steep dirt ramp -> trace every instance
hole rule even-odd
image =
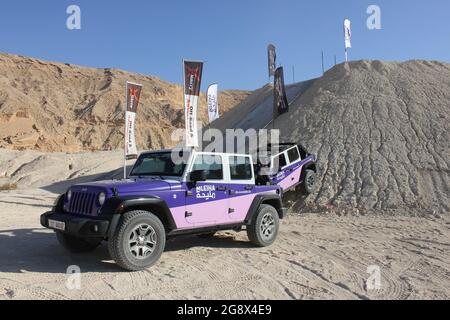
[[[216,128],[224,131],[227,129],[241,129],[245,130],[252,129],[262,129],[267,127],[271,123],[273,116],[273,85],[267,85],[262,88],[255,91],[251,94],[236,107],[223,115],[222,117],[211,124],[211,128]],[[308,80],[310,81],[301,82],[286,86],[286,92],[289,103],[293,103],[297,99],[310,87],[315,80]]]
[[[414,61],[399,63],[388,63],[377,61],[360,61],[336,66],[315,82],[292,106],[291,112],[280,117],[276,122],[284,141],[299,141],[319,157],[318,189],[305,203],[310,207],[349,207],[370,210],[401,210],[407,213],[436,213],[449,212],[450,206],[449,149],[450,133],[450,65],[438,62]]]

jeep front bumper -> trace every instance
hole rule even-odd
[[[107,237],[110,224],[109,220],[92,219],[85,217],[75,216],[68,214],[59,213],[55,212],[48,212],[43,214],[40,218],[40,222],[43,227],[51,229],[56,231],[60,231],[67,234],[78,237]],[[49,220],[58,222],[62,222],[64,225],[64,230],[57,229],[49,225]]]

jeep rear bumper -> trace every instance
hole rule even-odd
[[[107,220],[92,219],[84,217],[75,216],[68,214],[59,213],[53,212],[48,212],[41,215],[40,222],[43,227],[62,232],[73,236],[80,237],[107,237],[109,228],[111,222]],[[64,230],[53,228],[49,225],[49,220],[51,220],[64,223]]]

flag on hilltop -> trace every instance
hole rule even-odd
[[[345,19],[344,22],[344,28],[345,46],[345,60],[348,61],[348,49],[351,48],[352,48],[351,39],[352,35],[351,28],[351,22],[349,19]]]
[[[273,76],[275,75],[276,67],[276,49],[274,45],[270,44],[269,46],[268,44],[268,65],[269,77]]]

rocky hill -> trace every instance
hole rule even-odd
[[[290,113],[284,115],[277,121],[283,140],[301,142],[317,155],[320,163],[319,186],[316,193],[308,199],[309,203],[321,206],[338,206],[374,210],[391,210],[402,209],[407,212],[438,213],[450,211],[450,64],[426,61],[412,61],[401,63],[373,61],[359,61],[336,66],[319,79],[298,99],[294,102]]]
[[[68,64],[47,62],[36,59],[0,53],[0,148],[14,149],[18,150],[31,149],[42,151],[60,151],[69,152],[119,149],[123,147],[124,96],[125,92],[124,87],[126,81],[141,83],[144,87],[137,122],[137,141],[139,149],[150,149],[167,147],[173,145],[170,136],[174,128],[184,127],[184,119],[182,87],[165,82],[155,77],[135,74],[120,70],[87,68]],[[246,91],[225,91],[220,94],[221,112],[228,111],[249,95]],[[201,111],[199,117],[203,122],[207,119],[205,98],[203,94],[200,100]]]
[[[357,212],[378,211],[401,211],[405,213],[437,213],[450,211],[450,64],[430,61],[387,62],[375,61],[357,61],[335,66],[319,79],[288,86],[287,93],[290,104],[290,112],[279,117],[275,122],[275,128],[280,129],[282,142],[299,142],[317,156],[319,161],[318,184],[316,192],[304,201],[295,194],[291,195],[297,211],[301,209],[336,210],[350,208]],[[214,126],[222,130],[231,127],[246,129],[251,128],[261,128],[270,122],[273,103],[273,91],[270,85],[256,91],[237,107],[215,122]]]

